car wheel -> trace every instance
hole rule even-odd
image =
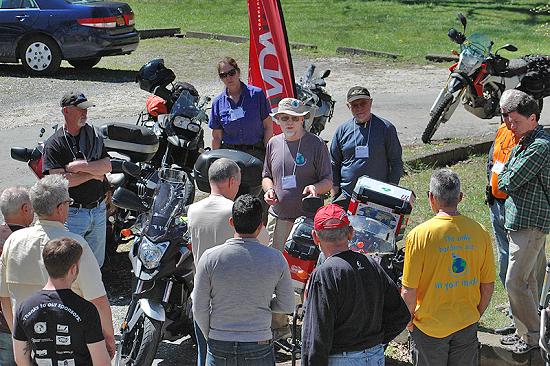
[[[90,69],[97,65],[101,59],[101,57],[94,57],[96,58],[80,59],[72,60],[68,60],[68,63],[72,65],[74,68],[79,69]]]
[[[61,53],[55,41],[48,37],[40,35],[35,35],[24,40],[20,48],[20,56],[23,66],[27,72],[33,75],[50,75],[56,72],[59,68],[61,61]]]

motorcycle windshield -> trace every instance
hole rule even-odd
[[[472,56],[483,59],[488,56],[491,49],[493,43],[489,37],[483,34],[477,33],[472,33],[461,46],[463,52],[468,54]]]
[[[192,119],[198,116],[201,110],[195,105],[195,99],[187,90],[183,90],[169,113],[173,116],[181,116],[186,117]]]
[[[149,212],[149,218],[145,233],[148,238],[154,242],[161,240],[167,234],[169,229],[179,222],[183,214],[183,198],[185,194],[184,190],[185,186],[182,180],[169,180],[161,178],[156,190],[152,206]]]
[[[394,230],[389,226],[382,222],[365,216],[356,215],[349,216],[350,222],[354,229],[354,233],[353,237],[349,243],[349,248],[354,251],[366,254],[385,253],[392,253],[395,249],[395,239]]]

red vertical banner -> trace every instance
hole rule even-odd
[[[262,88],[266,94],[272,110],[276,111],[279,101],[286,97],[295,97],[294,74],[286,30],[280,0],[248,0],[248,6],[250,31],[249,67],[248,84]],[[274,134],[281,133],[279,126],[274,123]]]

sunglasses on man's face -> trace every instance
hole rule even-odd
[[[223,72],[219,73],[220,80],[221,79],[223,79],[229,76],[233,76],[236,75],[237,71],[237,70],[233,68],[233,69],[230,70],[226,72]]]
[[[297,122],[300,121],[300,117],[298,116],[282,116],[278,118],[280,119],[279,120],[283,122],[286,122],[290,120],[293,122]]]

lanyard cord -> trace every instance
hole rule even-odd
[[[287,150],[283,147],[283,168],[283,178],[285,175],[285,150]],[[296,157],[297,157],[300,151],[301,142],[303,135],[299,140],[298,148],[296,153]],[[294,162],[293,175],[295,175],[297,163],[296,160],[296,158],[294,158]],[[290,151],[290,146],[289,148],[289,153]],[[283,141],[287,141],[286,139]],[[291,155],[292,157],[292,154]]]
[[[66,131],[64,127],[62,127],[63,129],[64,136],[67,143],[70,151],[73,156],[74,160],[77,160],[77,158],[73,150],[73,144],[70,143],[67,137]],[[80,153],[84,156],[85,160],[88,160],[87,156],[83,153],[85,152],[80,151]],[[71,140],[75,139],[75,144],[74,144],[76,147],[76,139],[71,134]],[[78,150],[80,150],[79,147]],[[80,141],[79,142],[80,144]]]
[[[355,150],[357,149],[357,144],[356,135],[357,125],[355,117],[354,119],[354,125],[353,136],[354,138]],[[369,146],[370,136],[372,121],[372,116],[371,119],[369,122],[369,124],[368,133],[366,146],[368,147]],[[355,151],[354,152],[354,158],[355,156]]]

